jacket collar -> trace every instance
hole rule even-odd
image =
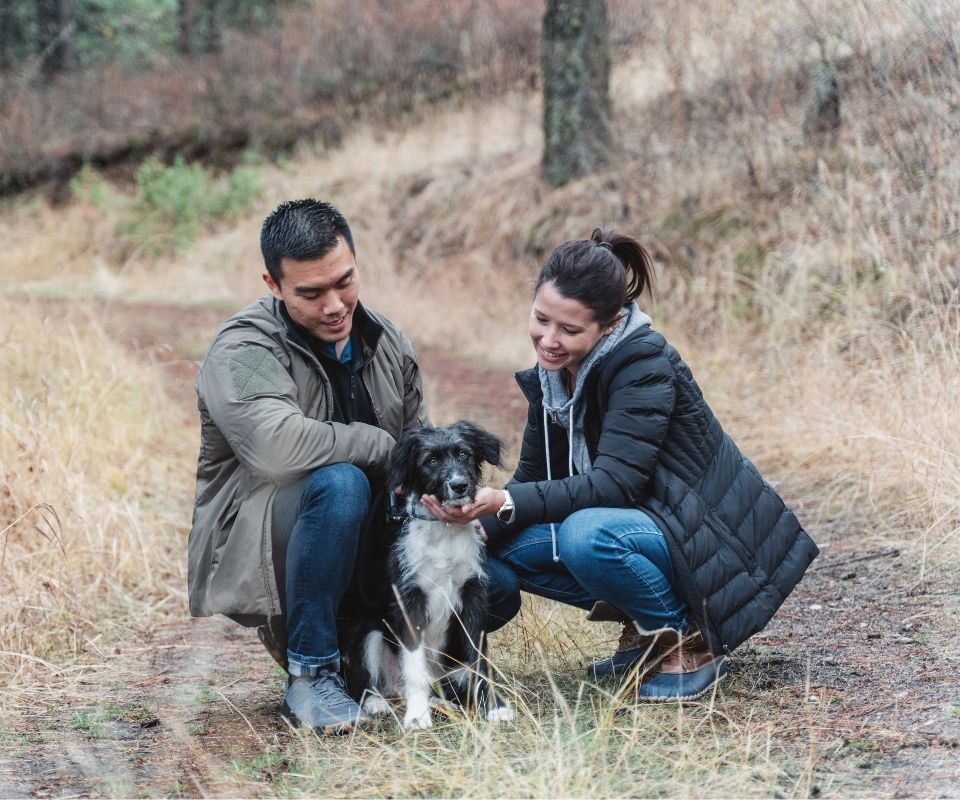
[[[543,394],[537,364],[532,367],[522,370],[515,373],[515,379],[521,391],[529,402],[533,404],[540,404],[543,400]],[[599,374],[612,356],[624,347],[634,343],[645,337],[651,330],[650,325],[646,324],[626,336],[617,348],[606,354],[597,364],[592,373]]]
[[[537,366],[536,366],[519,371],[515,373],[515,379],[524,395],[530,403],[540,403],[542,399],[542,389],[540,384]]]
[[[373,354],[384,331],[383,326],[370,315],[358,300],[353,316],[353,329],[351,333],[351,338],[357,333],[364,352],[364,360],[368,360]],[[283,322],[283,331],[288,339],[306,351],[312,353],[314,349],[310,347],[309,334],[291,318],[283,302],[274,298],[273,303],[274,315]]]

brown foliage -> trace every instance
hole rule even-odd
[[[299,137],[319,134],[322,145],[338,141],[340,128],[357,119],[380,119],[414,111],[440,98],[494,96],[515,83],[536,81],[540,9],[521,0],[502,0],[480,4],[467,0],[417,1],[386,5],[375,0],[319,0],[308,6],[289,9],[270,27],[254,31],[226,30],[222,53],[193,58],[171,57],[148,72],[130,75],[113,63],[70,74],[48,86],[29,74],[0,84],[0,194],[7,194],[51,178],[67,177],[84,162],[105,165],[153,153],[222,156],[233,148],[253,146],[269,151],[288,149]]]

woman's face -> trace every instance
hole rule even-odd
[[[579,301],[561,295],[552,282],[544,282],[536,292],[530,314],[528,330],[535,349],[538,364],[547,370],[554,371],[566,368],[575,378],[581,363],[603,336],[611,332],[616,324],[616,320],[604,329],[594,320],[592,311]]]

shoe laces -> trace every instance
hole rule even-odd
[[[346,685],[343,677],[339,673],[327,670],[320,670],[317,676],[311,680],[310,686],[316,693],[321,701],[342,701],[345,697],[349,697],[346,691]]]

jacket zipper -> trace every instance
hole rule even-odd
[[[356,394],[356,375],[351,371],[349,383],[349,407],[350,418],[354,421],[357,417]]]
[[[328,408],[334,407],[333,391],[329,380],[319,360],[315,354],[302,346],[297,342],[287,337],[286,340],[292,348],[297,350],[306,357],[309,362],[313,363],[315,369],[320,381],[323,391],[324,400]]]

